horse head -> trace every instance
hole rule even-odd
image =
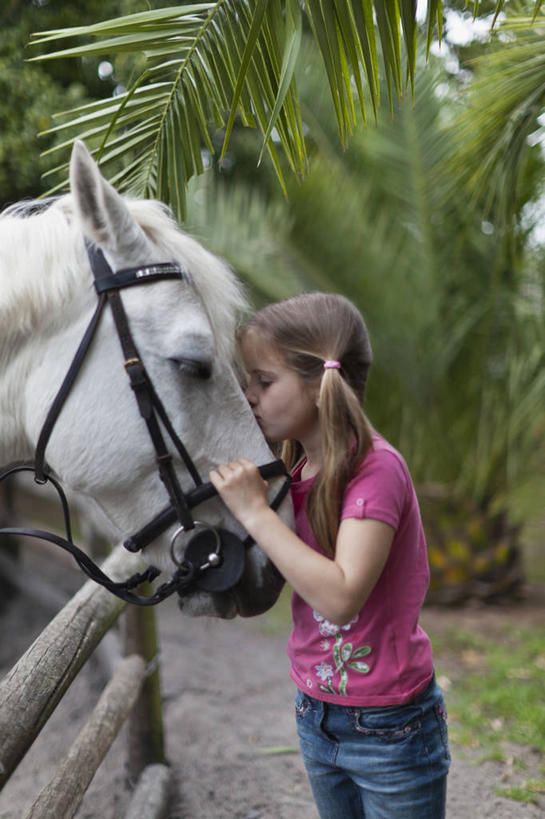
[[[32,456],[45,420],[97,303],[87,247],[99,248],[112,272],[172,265],[184,275],[154,280],[118,291],[139,356],[173,430],[189,454],[192,467],[206,481],[210,467],[243,455],[262,465],[273,458],[235,376],[235,323],[245,305],[240,286],[228,266],[178,227],[164,206],[155,201],[124,198],[105,180],[82,142],[75,142],[70,165],[71,192],[25,218],[16,210],[1,218],[0,287],[7,292],[0,309],[11,320],[9,334],[1,329],[4,350],[0,355],[5,381],[4,399],[0,403],[0,417],[10,419],[0,451],[2,461]],[[153,519],[168,502],[164,479],[157,470],[157,456],[126,373],[126,362],[111,311],[103,310],[92,341],[48,439],[46,456],[49,468],[70,491],[91,498],[124,539]],[[180,606],[190,615],[249,616],[263,612],[275,602],[284,581],[256,544],[248,548],[243,576],[231,591],[194,591],[180,599]],[[163,571],[173,570],[173,534],[176,529],[176,559],[182,559],[193,532],[179,530],[179,521],[172,523],[145,548],[144,557]],[[207,497],[195,511],[195,516],[213,531],[226,530],[241,538],[245,534],[218,497]],[[193,486],[186,464],[176,451],[171,454],[176,479],[184,494]],[[291,522],[290,502],[281,504],[280,515]],[[270,480],[271,498],[277,492],[280,479]]]

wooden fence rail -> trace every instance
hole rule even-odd
[[[165,808],[164,783],[169,771],[164,764],[162,722],[158,676],[158,669],[149,674],[146,668],[157,652],[153,610],[148,607],[136,616],[130,607],[128,648],[132,655],[119,664],[90,719],[48,786],[41,792],[28,815],[28,819],[55,819],[73,816],[99,765],[133,706],[137,703],[138,726],[131,731],[131,745],[139,735],[145,748],[133,752],[133,762],[129,759],[130,776],[135,780],[146,766],[151,766],[142,788],[148,785],[155,769],[159,785],[155,788],[162,795],[152,799],[156,812],[140,815],[146,819],[157,819]],[[0,683],[0,788],[4,785],[43,727],[81,668],[124,609],[127,604],[89,580],[51,621]],[[114,580],[119,580],[143,569],[143,560],[118,546],[102,566]]]
[[[99,766],[112,744],[138,696],[145,674],[145,662],[137,654],[125,659],[119,664],[113,677],[105,689],[90,718],[71,747],[65,758],[59,766],[53,778],[41,792],[28,813],[26,819],[72,819],[82,800],[85,793]]]

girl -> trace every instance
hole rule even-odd
[[[271,443],[284,442],[283,458],[293,477],[292,492],[296,525],[293,533],[267,504],[266,485],[252,462],[243,458],[212,470],[210,479],[237,519],[273,561],[294,590],[292,601],[293,629],[288,644],[292,680],[297,684],[296,713],[301,749],[321,819],[442,819],[445,814],[446,780],[449,764],[445,706],[434,677],[430,640],[417,623],[429,580],[426,546],[417,499],[407,467],[399,453],[371,428],[361,408],[372,354],[366,328],[358,310],[343,296],[312,292],[265,307],[241,331],[241,350],[249,381],[246,394],[263,433]]]

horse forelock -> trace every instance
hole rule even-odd
[[[133,216],[152,243],[157,246],[163,255],[181,263],[190,275],[208,316],[213,331],[218,355],[231,359],[233,354],[236,321],[249,309],[243,287],[226,262],[209,251],[195,238],[181,229],[174,220],[165,205],[154,200],[126,199],[127,204]]]
[[[78,299],[83,303],[95,299],[83,253],[81,232],[70,193],[54,199],[23,202],[10,207],[0,215],[0,339],[15,341],[39,330],[43,321],[51,322],[51,317],[62,313],[62,309]],[[163,204],[153,200],[133,199],[127,197],[125,201],[134,218],[162,257],[177,261],[189,272],[209,318],[216,342],[217,355],[232,358],[234,333],[237,319],[248,306],[241,286],[227,264],[207,250],[194,238],[180,229]],[[142,260],[151,263],[156,259]]]

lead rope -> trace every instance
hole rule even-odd
[[[35,452],[34,470],[35,474],[34,481],[39,484],[45,484],[48,479],[45,475],[45,451],[55,424],[72,386],[78,374],[85,356],[94,337],[106,300],[106,295],[101,295],[95,310],[65,377],[48,412],[39,437]]]
[[[135,574],[121,582],[114,581],[104,573],[96,563],[82,550],[73,543],[69,507],[64,491],[59,483],[45,468],[40,484],[51,483],[56,491],[62,506],[65,530],[65,537],[44,530],[31,528],[8,527],[0,529],[1,535],[26,536],[50,542],[70,553],[84,573],[93,581],[107,589],[116,596],[128,602],[142,606],[155,605],[176,591],[182,591],[193,582],[197,567],[183,561],[170,580],[157,588],[152,596],[148,597],[135,594],[130,590],[147,581],[152,581],[161,573],[155,566],[149,566],[144,572]],[[0,482],[14,474],[27,471],[34,472],[34,467],[29,465],[18,465],[8,469],[0,475]]]

